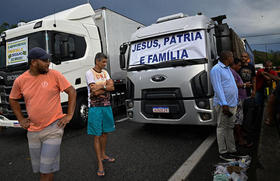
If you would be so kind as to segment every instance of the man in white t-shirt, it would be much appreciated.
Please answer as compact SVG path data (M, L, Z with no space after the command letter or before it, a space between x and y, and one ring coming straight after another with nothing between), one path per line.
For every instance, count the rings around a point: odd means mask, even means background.
M114 90L114 82L110 77L108 73L104 68L107 64L107 56L102 53L97 53L95 57L95 67L87 71L86 76L87 83L88 87L89 106L88 119L88 127L87 131L89 135L94 135L94 147L98 161L98 167L97 176L105 176L103 164L104 161L110 162L114 162L116 158L111 158L107 156L105 152L106 148L107 136L109 132L113 132L115 130L115 126L111 107L110 98L110 92Z

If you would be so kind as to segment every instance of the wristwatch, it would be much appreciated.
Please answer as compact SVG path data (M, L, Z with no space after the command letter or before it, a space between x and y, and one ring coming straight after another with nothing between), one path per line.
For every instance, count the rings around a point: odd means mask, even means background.
M106 85L103 86L104 90L106 90Z
M246 84L243 84L243 88L245 89L246 88Z

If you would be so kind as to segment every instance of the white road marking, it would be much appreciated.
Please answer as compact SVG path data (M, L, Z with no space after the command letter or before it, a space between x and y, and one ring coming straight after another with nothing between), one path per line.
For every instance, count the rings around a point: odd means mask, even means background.
M122 122L128 119L127 116L126 118L121 119L114 121L118 123L121 122Z
M203 142L193 153L181 166L169 179L169 181L182 181L186 179L189 175L193 169L198 163L206 152L211 146L215 140L216 138L215 134L213 134L211 135L203 141Z

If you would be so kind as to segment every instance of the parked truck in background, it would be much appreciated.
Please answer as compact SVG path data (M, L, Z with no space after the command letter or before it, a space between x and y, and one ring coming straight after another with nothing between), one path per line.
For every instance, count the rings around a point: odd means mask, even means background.
M226 15L209 18L201 14L193 16L188 16L180 13L170 16L159 18L155 24L138 29L132 36L129 42L123 44L120 48L120 62L121 68L127 70L127 110L129 119L136 122L144 123L167 124L211 125L216 125L216 117L213 110L213 91L209 77L211 69L217 61L220 53L224 50L228 50L233 51L234 57L241 57L241 53L246 50L244 42L227 24L222 22ZM128 48L129 56L124 56Z
M87 119L88 102L87 101L87 87L85 78L85 74L87 70L94 66L94 57L97 52L104 52L108 57L108 63L106 68L114 81L115 86L115 90L112 94L112 107L115 116L126 116L125 102L126 76L126 72L120 69L119 60L119 46L124 42L129 40L133 32L143 25L106 8L102 8L94 11L90 4L84 4L46 17L23 24L16 28L5 31L1 35L0 60L0 123L8 123L16 118L9 105L9 96L14 80L21 74L28 69L27 60L28 51L34 47L40 47L44 49L52 55L51 60L50 68L60 71L66 78L73 85L77 92L77 100L75 112L72 123L79 127L85 126ZM61 101L63 110L67 110L67 94L61 93ZM21 99L20 104L24 115L27 116L24 101Z

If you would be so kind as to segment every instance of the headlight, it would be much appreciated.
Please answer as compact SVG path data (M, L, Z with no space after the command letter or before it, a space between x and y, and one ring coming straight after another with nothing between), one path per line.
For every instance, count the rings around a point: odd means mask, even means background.
M199 100L195 100L197 106L202 109L210 109L210 106L209 99L197 99Z
M202 120L210 120L211 118L211 114L209 113L199 113Z
M127 102L127 108L131 108L135 106L134 105L133 101L129 100Z
M127 113L129 118L133 118L133 112L132 111L128 111Z

